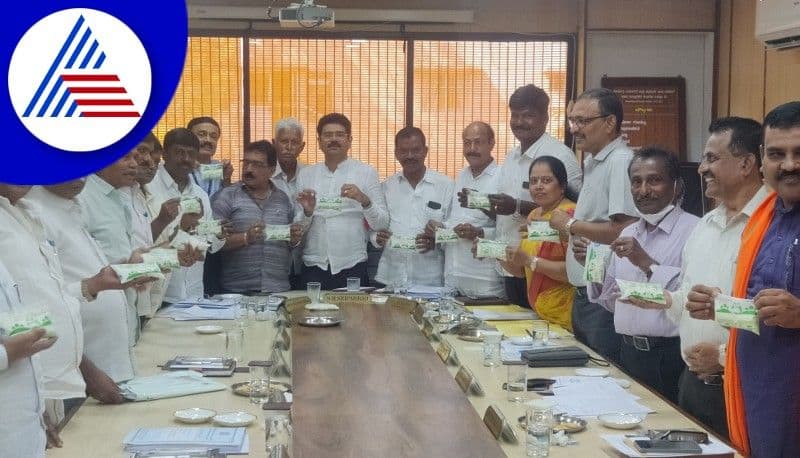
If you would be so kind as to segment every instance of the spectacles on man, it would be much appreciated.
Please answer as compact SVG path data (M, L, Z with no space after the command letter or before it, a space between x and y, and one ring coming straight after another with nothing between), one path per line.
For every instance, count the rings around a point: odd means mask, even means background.
M264 162L260 161L255 161L242 159L240 162L242 166L242 168L244 168L248 166L252 166L258 168L264 168L268 167L268 164Z
M586 126L595 120L608 117L610 115L600 115L592 117L568 117L567 121L570 128L582 128Z

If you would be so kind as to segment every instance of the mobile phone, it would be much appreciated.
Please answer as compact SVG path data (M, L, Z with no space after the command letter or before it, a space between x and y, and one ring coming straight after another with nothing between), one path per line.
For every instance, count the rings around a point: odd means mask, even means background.
M640 452L645 454L650 453L675 453L698 454L702 453L702 449L696 442L690 441L676 441L664 440L638 439L633 441L636 449Z

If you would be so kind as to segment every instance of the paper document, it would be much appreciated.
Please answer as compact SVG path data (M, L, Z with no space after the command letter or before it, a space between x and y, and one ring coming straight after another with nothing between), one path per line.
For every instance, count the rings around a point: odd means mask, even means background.
M174 305L160 310L156 316L161 317L171 318L177 321L210 320L231 320L235 319L235 307L229 307L222 308L214 307L209 308L197 305L186 308Z
M622 388L611 379L600 377L558 376L553 387L554 396L552 398L556 404L556 409L575 416L595 416L608 413L620 413L645 414L654 412L654 410L637 402L639 398Z
M144 401L176 397L208 392L225 390L227 386L203 377L200 373L193 371L168 372L167 373L144 377L137 377L127 382L120 384L120 390L126 399L134 401Z
M247 454L249 450L249 439L245 428L220 428L214 427L210 428L182 427L169 427L165 428L139 428L132 431L124 438L123 443L127 452L146 451L156 449L172 449L192 447L199 447L218 448L221 453L234 454Z

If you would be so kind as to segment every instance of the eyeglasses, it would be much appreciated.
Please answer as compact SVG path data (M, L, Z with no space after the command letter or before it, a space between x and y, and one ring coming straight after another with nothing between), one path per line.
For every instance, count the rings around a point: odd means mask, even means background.
M608 117L608 113L607 115L600 115L592 117L582 118L584 117L568 117L567 121L570 128L582 128L595 120Z
M242 159L240 162L243 168L248 166L252 166L258 168L264 168L268 167L268 164L264 162L259 161L255 161Z
M344 131L326 131L328 132L324 132L319 136L322 138L327 140L328 139L334 139L332 138L341 139L345 139L348 137L348 133Z

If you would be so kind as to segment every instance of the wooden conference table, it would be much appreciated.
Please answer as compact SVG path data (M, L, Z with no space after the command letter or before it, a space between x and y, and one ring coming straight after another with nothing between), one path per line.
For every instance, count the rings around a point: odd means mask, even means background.
M509 402L501 388L507 375L504 367L483 367L481 344L462 341L450 335L440 335L456 351L460 364L468 367L486 392L484 396L465 395L453 379L458 367L445 365L435 352L438 342L430 343L410 317L408 301L395 301L386 305L342 303L343 324L329 328L290 327L293 377L277 378L293 384L294 400L291 412L293 428L293 457L347 456L455 456L464 457L525 456L525 432L516 426L516 419L525 413L523 405ZM174 410L193 407L209 408L219 412L242 410L257 415L259 421L248 427L251 456L265 456L264 411L228 390L171 399L107 406L88 399L60 432L65 447L48 451L50 457L125 456L121 442L126 434L137 427L165 427L178 425L172 418ZM225 335L201 335L194 332L198 322L156 318L149 323L135 349L138 376L161 373L159 365L177 354L212 355L224 353ZM641 428L702 428L671 405L634 381L629 390L641 398L640 402L655 410L643 423ZM619 433L590 420L586 431L572 435L578 445L551 448L551 456L615 456L599 435ZM272 322L254 321L246 327L245 360L267 359L276 330ZM509 444L495 440L481 419L490 404L498 407L515 430L519 444ZM528 368L528 377L550 377L574 374L574 368ZM507 335L519 335L531 322L497 323L497 327ZM226 385L248 380L247 373L236 373L232 378L216 378ZM612 377L629 379L623 372L611 367ZM232 321L202 323L235 327ZM565 335L568 345L577 343Z

